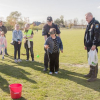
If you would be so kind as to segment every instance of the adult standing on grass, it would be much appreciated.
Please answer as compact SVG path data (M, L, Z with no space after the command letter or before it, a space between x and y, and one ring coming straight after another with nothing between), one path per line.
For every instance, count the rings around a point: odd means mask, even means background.
M49 32L50 28L55 28L56 29L56 33L60 38L60 31L56 24L54 24L51 16L47 17L47 23L48 24L44 25L42 33L42 37L43 35L46 42L46 39L50 36ZM42 71L47 71L48 69L48 56L47 51L48 50L44 49L45 50L44 59L44 70Z
M8 33L7 32L7 29L6 28L3 24L2 20L0 20L0 32L2 32L3 30L4 34ZM7 48L5 48L5 54L8 55L7 50ZM5 36L5 35L4 35L4 36Z
M29 24L25 24L24 37L25 41L24 39L24 44L26 51L27 58L26 61L29 61L29 49L31 53L32 62L33 61L34 63L34 59L33 46L33 34L34 34L32 30L28 28L31 26Z
M96 19L95 21L95 17L94 19L92 13L88 12L90 13L88 13L85 15L87 23L88 23L85 33L84 40L85 51L86 49L88 53L90 50L95 50L95 48L98 52L97 46L98 42L99 30L100 25L99 27L99 23ZM98 71L98 64L95 66L90 66L90 69L89 74L83 76L88 77L89 77L88 82L91 82L96 80Z
M48 39L47 37L47 39L44 46L46 50L47 48L48 50L49 53L48 53L50 60L50 70L49 74L54 74L52 73L58 74L59 68L59 52L61 51L63 54L63 45L61 40L60 37L56 36L56 29L55 28L51 28L49 32L50 36Z
M22 31L20 30L19 29L19 25L17 24L15 24L15 30L13 31L13 35L12 39L14 42L14 55L15 63L20 62L21 62L20 56L20 52L21 44L23 37ZM17 52L18 50L18 61L16 58Z

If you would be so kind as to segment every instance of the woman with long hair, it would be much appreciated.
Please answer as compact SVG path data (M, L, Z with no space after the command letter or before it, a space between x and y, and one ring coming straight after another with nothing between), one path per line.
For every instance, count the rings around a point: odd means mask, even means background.
M15 63L20 62L21 62L20 55L20 50L23 37L22 31L20 30L19 29L19 24L15 24L15 30L13 31L13 35L12 39L14 42L14 55ZM16 58L17 52L18 50L18 61Z

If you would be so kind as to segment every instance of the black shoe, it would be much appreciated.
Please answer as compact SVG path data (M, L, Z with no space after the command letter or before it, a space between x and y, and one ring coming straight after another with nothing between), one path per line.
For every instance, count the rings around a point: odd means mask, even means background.
M91 75L89 74L83 76L85 77L89 77L90 79Z
M5 55L9 55L7 52Z
M34 60L31 61L34 62Z
M96 81L96 79L98 78L91 78L86 81L90 82Z
M34 58L32 58L32 62L34 62Z
M92 66L90 66L90 70L88 74L86 75L83 76L85 77L89 77L89 79L92 75Z
M92 66L92 73L91 77L86 81L91 82L96 81L97 77L96 66Z
M46 69L43 69L44 72L49 70L45 68Z

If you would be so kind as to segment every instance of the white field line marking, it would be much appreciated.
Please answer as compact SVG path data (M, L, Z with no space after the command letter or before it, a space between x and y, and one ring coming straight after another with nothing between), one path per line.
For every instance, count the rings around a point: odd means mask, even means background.
M64 63L60 63L60 65L63 65L75 67L89 67L89 65L87 64L74 64ZM100 69L100 66L99 67Z

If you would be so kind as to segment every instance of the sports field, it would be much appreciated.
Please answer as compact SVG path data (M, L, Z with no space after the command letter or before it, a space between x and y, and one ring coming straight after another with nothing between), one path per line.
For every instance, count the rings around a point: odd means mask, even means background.
M100 74L98 74L98 78L97 81L90 83L86 81L88 79L84 78L84 74L87 74L89 70L87 59L87 53L84 49L84 45L83 43L85 30L75 30L71 29L73 30L61 30L61 38L63 43L63 47L64 47L63 53L60 53L60 70L58 75L52 74L54 75L48 75L49 71L47 72L43 72L44 51L43 47L44 43L44 37L41 35L42 33L41 29L38 33L35 33L37 31L34 31L34 38L33 37L34 45L34 50L35 62L31 62L31 57L29 62L26 62L26 54L25 56L26 51L25 51L23 43L22 42L21 52L21 56L22 62L20 63L14 63L13 54L14 56L14 49L12 45L10 44L12 37L12 33L8 32L6 37L8 42L8 52L11 56L5 56L5 60L1 60L2 56L0 54L0 100L12 100L10 96L9 87L8 89L9 84L15 83L19 83L23 84L22 94L22 98L18 99L21 100L100 100ZM98 53L99 61L99 66L100 64L100 52ZM39 58L37 58L37 55L39 55ZM100 68L99 71L100 73Z

